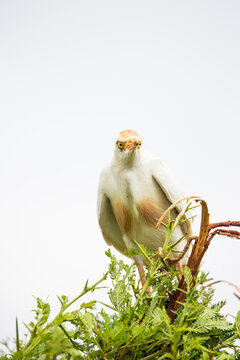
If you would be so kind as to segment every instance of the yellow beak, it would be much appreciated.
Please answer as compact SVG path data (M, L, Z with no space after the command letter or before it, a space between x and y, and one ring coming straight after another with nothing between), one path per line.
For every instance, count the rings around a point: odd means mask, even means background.
M138 141L135 139L130 139L132 140L128 140L125 144L125 149L132 150L138 147L139 145L139 141Z

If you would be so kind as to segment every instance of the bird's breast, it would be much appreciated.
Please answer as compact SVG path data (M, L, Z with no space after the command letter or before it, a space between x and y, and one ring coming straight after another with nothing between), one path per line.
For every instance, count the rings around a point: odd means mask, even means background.
M122 233L126 234L130 234L132 229L133 223L133 214L130 208L127 204L122 201L118 200L120 201L117 201L114 207L114 210L116 218Z
M140 201L136 202L132 201L131 203L126 201L118 200L113 207L116 218L122 233L127 235L136 237L139 232L141 232L141 226L144 224L149 226L154 227L162 213L163 213L156 202L150 197L143 197Z
M153 198L149 197L145 197L141 199L138 204L138 209L141 216L148 224L153 225L155 226L158 220L162 214L163 212L159 205L159 204L156 203Z
M115 174L114 181L113 191L110 197L117 222L118 222L121 232L136 238L141 231L142 226L148 225L148 226L153 227L156 225L157 221L168 206L166 203L166 197L161 192L153 180L151 175L139 170L140 171L123 171Z

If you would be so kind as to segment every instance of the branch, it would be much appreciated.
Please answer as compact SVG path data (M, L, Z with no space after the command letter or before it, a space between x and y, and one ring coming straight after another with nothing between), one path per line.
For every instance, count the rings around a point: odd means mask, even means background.
M231 286L233 286L240 294L240 287L235 284L225 280L219 280L215 281L207 285L201 287L204 289L206 289L206 288L211 286L215 284L222 283L226 283L230 285Z
M207 240L209 244L211 242L212 238L216 235L220 235L227 236L233 238L240 239L240 232L233 230L217 229L216 230L209 234L208 240Z
M234 293L233 294L240 300L240 296L238 294Z
M178 262L184 257L188 250L192 241L195 240L199 239L198 238L197 236L193 236L189 237L185 246L183 250L178 256L178 257L172 259L170 258L169 257L168 262L171 264L176 264Z
M232 226L236 227L240 227L240 221L228 221L224 222L221 222L209 224L209 230L212 230L213 228L222 227L228 227Z
M229 227L231 226L240 227L240 221L231 221L221 222L209 224L209 218L208 207L206 201L201 198L197 196L188 196L190 197L185 197L179 200L170 206L162 215L159 219L155 229L159 228L166 215L180 203L185 200L189 199L193 199L197 202L200 202L202 208L201 219L200 232L198 237L190 237L187 242L181 254L177 258L173 259L167 259L172 264L174 264L181 260L189 249L191 241L195 239L195 242L190 255L188 259L187 265L191 272L193 279L192 286L194 285L196 277L198 273L201 262L212 240L215 235L220 235L227 236L233 238L240 239L240 232L235 230L229 229L218 229L218 227ZM179 281L177 289L170 295L168 307L167 312L172 321L176 318L176 312L181 306L181 305L185 300L187 295L186 291L187 287L184 276L182 276ZM237 286L234 287L238 290ZM234 286L231 282L230 284ZM236 294L237 298L239 296ZM214 231L210 231L214 229Z
M198 197L194 197L196 201L200 201L202 209L200 231L200 233L196 240L191 253L189 257L187 265L190 269L194 279L198 272L201 261L204 253L207 250L203 248L207 244L209 221L209 216L207 204L204 200ZM181 305L185 301L187 294L186 296L187 285L183 275L180 280L178 285L178 289L173 292L170 297L167 312L172 321L176 318L176 311Z
M200 267L201 257L201 253L206 242L208 235L209 220L209 216L207 204L205 200L201 199L202 212L201 217L201 221L199 238L198 239L195 243L195 245L190 255L187 265L190 269L193 275L195 275L198 271L199 265Z

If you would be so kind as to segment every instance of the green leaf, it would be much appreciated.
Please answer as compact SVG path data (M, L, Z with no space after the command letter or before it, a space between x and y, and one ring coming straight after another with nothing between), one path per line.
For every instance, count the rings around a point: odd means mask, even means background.
M96 303L96 300L91 301L86 303L83 302L80 306L80 309L93 309Z
M192 275L190 270L186 265L183 269L184 278L187 285L187 292L189 293L191 289L192 283Z
M225 321L220 319L218 316L217 310L212 308L206 308L199 316L193 327L194 329L198 331L198 333L214 333L217 331L219 332L228 331L232 330L233 326L233 325Z
M239 310L235 319L235 325L237 332L239 336L240 339L240 312Z

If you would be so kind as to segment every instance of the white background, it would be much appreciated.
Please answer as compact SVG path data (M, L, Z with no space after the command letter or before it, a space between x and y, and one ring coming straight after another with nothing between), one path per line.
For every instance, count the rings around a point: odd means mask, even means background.
M121 129L132 128L142 135L144 149L156 154L173 170L187 195L199 195L207 200L212 221L240 220L239 207L239 167L240 69L240 1L205 1L140 1L124 0L118 1L2 0L0 4L0 60L1 64L0 95L0 274L0 339L14 336L15 316L19 317L21 336L26 332L21 321L29 322L33 315L30 310L36 305L33 295L49 300L53 307L53 315L57 310L56 294L65 294L72 298L80 292L87 278L92 282L100 278L108 263L104 252L107 248L101 235L96 219L96 198L98 175L104 164L111 159L116 136ZM206 256L203 267L215 280L224 279L239 284L239 241L217 237L212 243ZM240 304L233 294L234 289L224 284L218 284L216 299L228 299L225 311L235 315Z

